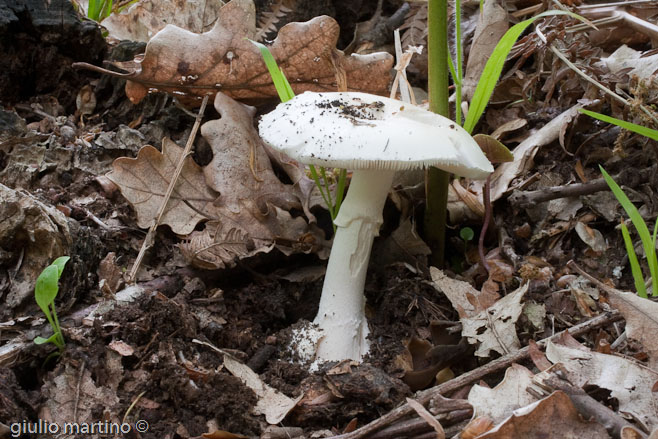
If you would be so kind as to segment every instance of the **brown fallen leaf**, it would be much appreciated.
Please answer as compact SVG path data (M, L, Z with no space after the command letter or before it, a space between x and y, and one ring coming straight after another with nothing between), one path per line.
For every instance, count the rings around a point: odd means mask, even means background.
M525 407L514 412L514 414L492 430L478 437L478 439L511 439L515 438L534 439L602 439L610 437L603 426L597 423L584 420L580 415L567 395L561 391L556 391L547 397L534 404Z
M505 372L505 378L494 388L488 388L477 384L472 387L468 396L468 400L472 405L477 416L485 416L497 423L501 422L512 414L511 413L515 410L533 403L538 400L525 390L531 385L534 374L526 368L518 364L512 364Z
M137 215L137 223L140 228L149 228L153 222L166 192L171 177L184 150L169 139L164 138L161 152L149 145L142 147L136 158L118 158L113 164L113 170L106 176L119 187L123 195L135 208ZM200 221L208 219L207 212L213 209L213 202L219 195L206 185L202 169L191 158L187 157L179 180L173 192L167 208L161 221L161 225L169 225L176 234L186 235L191 233Z
M652 391L652 386L658 379L658 372L630 359L614 355L607 355L592 351L581 344L570 335L563 335L558 338L551 340L546 347L546 356L552 362L561 364L563 376L574 386L582 388L595 386L605 390L617 403L619 412L633 419L650 430L658 426L658 395ZM541 382L550 370L537 374L537 379Z
M262 211L266 211L266 204L271 203L287 209L300 207L299 197L293 193L293 187L282 184L273 172L270 161L264 149L259 135L253 125L253 118L257 109L248 107L219 92L215 98L214 105L221 118L207 122L201 126L201 134L212 147L213 159L203 170L205 180L210 188L220 195L213 204L236 214L241 210L240 204L251 200Z
M491 0L485 0L483 3L477 26L468 58L463 85L462 94L466 100L470 100L474 92L483 70L486 63L490 57L497 43L507 30L508 26L508 19L506 10L497 1Z
M309 225L301 216L293 219L287 209L301 208L295 186L282 184L276 177L252 123L254 109L243 105L220 93L216 96L215 106L222 119L207 122L200 130L213 149L214 158L204 169L195 164L191 157L186 157L183 169L161 221L161 225L169 225L175 233L188 236L180 246L183 253L191 263L202 268L214 269L233 265L234 261L262 252L267 252L276 246L286 253L315 251L325 241L320 229ZM163 143L163 153L150 146L143 147L135 159L123 158L117 159L107 177L120 187L121 191L137 212L139 226L145 228L150 226L157 212L183 150L167 138ZM204 231L193 231L200 221L207 221Z
M260 52L248 39L254 39L256 34L255 11L253 0L233 0L220 9L219 17L212 30L202 34L196 34L172 25L167 26L155 35L148 43L145 54L128 63L115 63L128 72L119 76L127 78L126 93L132 102L137 103L153 89L196 97L223 92L235 99L257 101L273 98L278 96ZM387 53L346 56L335 48L339 33L339 26L335 20L327 16L319 16L305 23L290 23L282 28L269 49L288 79L295 93L306 91L332 91L336 89L335 70L331 57L346 72L348 89L378 94L387 94L390 78L389 72L393 64L393 57ZM79 67L100 69L91 65L75 64ZM102 70L108 74L118 75L113 72Z
M474 317L494 304L500 298L500 294L488 292L483 293L472 287L469 283L448 277L440 270L434 267L430 267L430 272L432 279L432 285L438 290L444 293L458 313L460 318L467 318Z
M629 338L640 342L647 353L649 358L648 366L655 371L658 371L658 340L655 338L658 330L658 303L652 302L651 300L642 298L633 293L610 290L608 296L612 306L620 311L626 321L626 332Z
M202 437L206 439L247 439L247 436L242 435L229 432L222 430L214 430L213 432L207 433L202 433Z
M108 31L109 36L121 40L141 41L146 42L154 35L168 24L172 24L196 32L208 31L216 21L219 13L221 2L191 0L183 2L172 0L141 0L120 13L114 13L102 21L102 26Z
M509 293L490 307L471 317L461 318L462 326L462 336L468 337L470 343L479 345L474 355L481 357L486 357L490 355L490 351L493 350L501 354L506 354L520 348L520 343L515 328L515 324L522 312L521 300L528 289L527 283L513 292Z

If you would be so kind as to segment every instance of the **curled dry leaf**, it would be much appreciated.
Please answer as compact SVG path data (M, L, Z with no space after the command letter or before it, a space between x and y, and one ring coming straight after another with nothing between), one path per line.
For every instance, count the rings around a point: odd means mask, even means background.
M492 430L478 437L478 439L510 439L514 438L535 439L601 439L610 438L604 427L597 423L584 420L567 395L561 391L556 391L547 397L533 404L517 410L514 414Z
M629 359L617 356L593 352L578 343L572 336L559 338L559 343L550 341L546 348L547 358L554 363L562 363L563 369L569 382L578 387L591 386L597 386L610 392L610 397L618 401L620 411L643 423L649 430L658 427L658 394L652 391L652 386L658 379L658 372L652 370ZM536 375L537 379L542 380L552 369Z
M13 316L9 312L34 296L34 283L43 268L50 264L56 258L70 253L73 241L69 223L63 213L53 207L46 205L24 190L15 190L0 183L0 238L0 242L12 242L12 247L20 251L21 256L16 255L22 262L12 277L12 287L2 299L2 306L0 310L0 319L4 320Z
M219 18L211 31L201 34L196 34L172 25L167 26L150 40L142 59L137 59L132 63L121 64L121 68L128 69L126 92L132 102L137 103L152 89L192 96L200 96L221 91L236 99L257 101L278 97L277 93L259 50L248 40L256 37L255 10L253 0L233 0L221 8ZM393 57L387 53L345 56L335 48L339 33L339 26L335 20L327 16L319 16L305 23L291 23L280 29L278 36L269 49L297 94L306 91L336 91L335 69L331 57L346 72L348 89L386 95L390 78L389 71L393 64Z
M275 425L280 423L302 398L303 394L293 400L277 390L264 383L256 373L246 365L226 355L224 357L224 367L232 374L239 379L257 395L258 401L254 411L258 414L265 415L267 423Z
M276 177L252 123L254 109L236 102L220 93L216 97L215 106L222 119L205 123L200 130L211 146L215 157L204 169L195 164L191 157L186 157L182 172L160 223L169 225L175 233L189 236L181 245L182 253L194 264L202 268L214 269L232 265L234 261L261 252L268 252L277 245L284 253L309 252L317 249L324 239L319 229L310 227L302 217L292 218L286 209L301 207L294 187L282 184ZM162 153L149 145L141 149L136 159L120 158L115 161L113 171L107 175L118 186L137 211L139 227L149 228L157 212L183 150L170 140L165 139ZM192 231L200 221L208 221L204 231Z
M498 199L508 190L512 180L522 175L533 167L534 164L533 159L539 148L552 142L558 138L564 127L570 123L572 119L578 115L578 110L583 107L586 102L581 100L580 103L562 113L523 141L513 151L514 160L508 163L504 163L497 167L491 175L491 200L492 202Z
M432 279L432 285L438 290L444 293L451 303L462 319L470 317L474 317L495 303L500 297L497 293L491 294L484 294L472 287L469 283L448 277L442 271L435 267L431 267L430 272Z
M647 299L642 298L633 293L609 291L608 296L612 306L618 309L623 315L626 322L626 333L629 338L639 341L648 355L649 359L648 366L658 373L658 340L655 338L658 333L658 304Z
M485 65L493 52L496 45L508 29L508 19L506 10L496 0L485 0L479 17L477 26L468 58L465 75L463 81L463 95L466 100L470 100L474 92Z
M253 124L253 118L256 112L255 108L246 106L219 92L215 98L214 105L221 118L204 123L201 128L201 134L211 146L213 153L213 159L203 170L205 180L210 188L220 195L213 204L233 213L238 213L241 209L240 205L250 200L262 211L266 211L266 204L271 203L287 209L300 207L299 197L293 194L293 187L282 184L273 172L270 161L262 145L261 140Z
M531 385L534 374L526 368L517 364L513 364L506 370L504 379L493 389L475 384L468 394L468 401L473 406L475 416L485 416L498 423L510 416L513 411L536 401L536 398L525 390Z
M505 296L487 309L472 317L466 318L461 318L463 328L462 333L472 344L480 343L474 355L487 358L492 350L504 355L514 351L520 348L520 343L516 333L515 324L522 311L521 300L528 289L528 283Z

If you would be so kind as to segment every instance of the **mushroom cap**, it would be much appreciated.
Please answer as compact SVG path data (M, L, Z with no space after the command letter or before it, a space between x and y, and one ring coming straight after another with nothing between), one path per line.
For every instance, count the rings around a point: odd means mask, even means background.
M404 170L434 166L469 178L484 178L493 171L493 167L472 137L454 121L416 106L401 101L364 93L352 92L305 92L278 106L272 111L262 117L259 123L259 132L264 141L273 148L302 163L356 170L367 169Z

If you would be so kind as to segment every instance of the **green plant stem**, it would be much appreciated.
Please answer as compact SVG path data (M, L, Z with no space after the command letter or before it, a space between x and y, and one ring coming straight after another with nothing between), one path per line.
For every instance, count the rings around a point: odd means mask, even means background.
M455 85L455 94L456 98L455 103L455 119L458 124L462 125L461 105L462 101L462 89L463 67L463 61L461 29L461 0L455 0L455 30L456 72L453 76L453 81Z
M447 40L447 0L428 0L428 88L430 110L445 117L449 117L448 90L448 59L449 55ZM448 185L450 180L450 174L437 168L431 167L426 174L426 208L424 220L425 237L432 252L431 261L434 266L442 266L444 262Z
M59 344L56 343L60 349L61 350L63 350L65 346L65 340L63 336L57 315L54 302L52 305L51 303L52 311L52 315L56 326L52 328L55 330L56 338L59 342Z
M482 265L485 269L488 274L491 271L486 258L484 247L484 242L492 214L492 208L490 198L490 188L491 176L489 175L486 180L485 184L483 188L483 194L485 213L483 223L478 242L478 250Z

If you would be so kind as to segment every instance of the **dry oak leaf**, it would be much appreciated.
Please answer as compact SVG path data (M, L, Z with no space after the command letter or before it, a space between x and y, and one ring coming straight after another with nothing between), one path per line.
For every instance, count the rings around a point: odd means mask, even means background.
M192 96L202 96L222 91L234 99L260 101L278 96L260 52L249 40L256 36L255 8L252 0L232 0L223 7L213 29L206 33L196 34L169 24L151 39L142 58L136 58L134 62L121 64L122 69L131 67L127 74L121 75L127 78L126 93L132 102L137 103L152 89ZM340 31L337 21L327 16L321 16L304 23L290 23L282 28L269 49L290 82L295 93L306 91L335 91L337 85L335 77L336 68L344 69L347 78L348 89L378 94L387 94L393 57L387 53L346 56L335 47Z
M462 281L448 277L444 272L435 267L430 267L430 272L432 280L432 285L438 290L444 293L449 300L461 319L468 318L472 318L478 316L481 312L494 305L501 297L497 293L481 292L471 286L468 282Z
M293 194L293 187L282 183L273 172L270 160L264 148L259 135L253 125L253 118L256 112L255 108L240 103L219 92L214 99L214 107L221 116L219 119L208 121L201 126L201 134L210 145L213 152L213 160L203 168L206 184L220 195L214 204L233 213L241 212L241 204L248 203L263 212L267 210L266 203L271 203L287 210L301 207L299 199L301 193Z
M299 187L282 184L275 175L260 138L253 125L254 108L242 104L219 92L215 98L214 106L222 118L208 122L201 126L201 134L211 146L214 158L203 170L207 185L219 194L207 216L211 219L204 230L192 233L180 247L187 259L196 266L214 269L232 265L235 260L245 258L261 252L268 252L276 245L283 253L308 252L315 250L314 244L322 243L325 239L319 229L310 227L302 217L292 218L288 210L301 208Z
M493 389L476 384L472 388L469 393L468 398L469 403L473 406L475 416L486 416L491 419L496 423L502 422L506 418L511 415L514 410L528 405L536 401L536 398L525 390L532 384L533 373L523 366L516 364L512 364L505 372L505 378Z
M658 340L655 338L658 333L658 304L648 299L640 297L633 293L612 290L607 293L612 306L622 313L626 322L625 330L629 338L640 342L648 355L648 366L653 370L658 372Z
M490 351L493 350L503 355L510 353L520 348L520 342L517 335L515 325L522 311L521 300L528 289L529 284L526 283L515 291L508 294L486 309L471 317L461 317L462 327L462 336L468 338L469 343L478 345L475 355L479 357L490 357Z
M164 138L161 152L149 145L142 147L135 158L118 158L113 164L113 171L107 174L108 178L119 187L123 195L135 208L137 215L137 223L140 228L149 228L155 220L156 215L164 199L169 183L183 152L181 148L169 139ZM181 235L186 235L192 232L198 223L209 218L203 212L213 209L213 203L219 195L207 186L202 169L188 156L185 160L181 175L175 187L165 212L160 223L169 225L174 232Z
M292 218L287 210L301 206L294 186L282 184L275 175L252 121L255 110L218 92L215 101L215 108L222 115L220 119L207 122L201 128L201 133L213 149L213 160L203 169L189 157L185 158L183 169L160 224L169 225L176 234L189 236L180 246L183 253L191 263L202 268L214 269L233 265L235 260L245 258L260 252L267 252L276 246L285 253L317 251L317 246L325 242L320 228L309 226L303 217ZM162 153L149 145L141 149L136 159L122 158L115 161L113 170L107 177L120 187L123 194L137 211L138 225L145 228L150 227L162 201L183 150L170 140L164 140ZM203 231L192 231L200 221L208 221Z
M109 36L118 40L147 41L168 24L172 24L196 32L209 31L217 19L222 2L218 0L211 1L205 0L187 0L183 2L179 0L141 0L119 13L114 13L102 21L102 25L108 32Z
M578 387L593 386L609 391L610 397L617 401L619 413L640 423L650 430L658 427L658 392L653 391L653 387L658 380L658 372L630 359L614 355L609 355L592 351L581 345L569 335L564 335L554 341L549 341L546 348L546 357L555 364L560 362L567 380L573 385ZM549 373L550 369L535 376L541 381Z
M518 438L531 439L599 439L610 438L604 427L597 423L584 420L567 395L561 391L557 391L537 402L516 410L512 416L483 435L478 436L478 439L514 439Z

